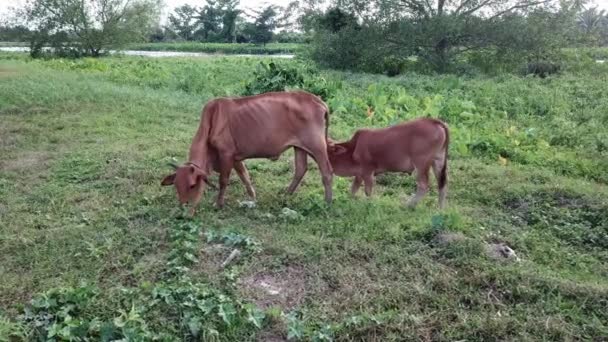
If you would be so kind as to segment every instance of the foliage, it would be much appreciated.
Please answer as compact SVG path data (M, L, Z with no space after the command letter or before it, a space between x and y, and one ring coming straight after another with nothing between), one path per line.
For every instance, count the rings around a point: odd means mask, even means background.
M129 43L144 39L157 21L159 13L159 3L155 0L140 0L132 2L121 0L98 0L88 1L70 0L59 2L52 0L30 0L25 6L23 15L29 23L33 24L33 33L29 38L31 53L33 57L40 56L43 52L42 47L49 44L58 55L83 56L81 55L97 56L111 48L120 48Z
M356 70L381 73L397 74L400 68L389 61L404 60L414 55L418 61L418 70L425 71L462 73L462 64L475 66L475 62L466 58L469 53L492 52L477 60L490 60L488 64L506 64L510 71L516 70L512 63L522 65L527 59L547 60L554 51L556 46L563 47L576 39L571 33L574 15L579 8L575 2L539 1L526 0L514 2L494 0L480 2L472 1L408 1L404 2L377 0L370 1L349 0L340 3L342 7L329 9L317 22L318 30L314 40L315 52L313 56L316 61L333 68ZM386 60L384 67L379 61Z
M173 13L169 15L169 21L171 30L179 37L184 40L192 40L196 31L198 26L197 17L198 13L196 8L187 4L175 8Z
M326 101L334 95L341 86L340 82L329 82L323 77L318 75L312 66L297 64L280 64L273 62L268 63L260 62L257 69L254 73L253 80L246 84L242 95L251 95L277 91L284 91L293 88L305 90L319 96Z
M249 23L246 27L243 33L248 36L250 41L257 44L261 44L265 45L271 41L274 35L274 31L280 24L278 16L278 12L276 6L269 5L262 9L254 12L256 16L255 17L253 23Z
M31 33L30 29L26 26L22 25L3 25L0 21L0 42L4 41L7 42L22 42L27 40L27 38Z
M254 77L253 81L247 84L243 92L244 95L251 95L269 92L280 91L284 91L288 87L301 87L304 82L304 76L298 65L283 65L272 62L268 63L260 62L257 69L254 73Z
M358 28L357 18L351 13L346 12L337 7L329 9L323 16L318 19L318 24L321 29L334 33L338 32L343 29L349 27Z
M581 12L577 14L576 23L583 37L583 39L586 44L595 45L602 44L606 45L608 42L608 13L604 10L600 10L596 7L591 7L582 10Z

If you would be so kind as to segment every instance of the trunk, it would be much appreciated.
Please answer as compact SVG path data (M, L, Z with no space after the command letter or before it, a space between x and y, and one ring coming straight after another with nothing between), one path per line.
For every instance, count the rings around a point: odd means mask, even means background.
M449 44L447 38L443 37L435 46L435 64L438 71L443 73L446 69L448 62L448 52Z

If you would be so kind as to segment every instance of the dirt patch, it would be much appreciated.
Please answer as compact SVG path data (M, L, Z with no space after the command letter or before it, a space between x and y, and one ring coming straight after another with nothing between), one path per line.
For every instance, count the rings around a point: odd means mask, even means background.
M283 342L287 341L286 337L281 333L277 331L271 330L269 331L264 331L258 334L256 338L256 341L261 342Z
M50 155L48 152L34 151L30 151L28 152L21 152L17 157L7 160L0 161L0 168L7 171L22 171L34 168L38 169L41 168L45 168L47 164L50 159Z
M0 67L0 78L10 77L13 76L17 75L19 70L15 68Z
M264 271L242 278L238 283L239 290L245 297L253 301L259 307L265 309L272 307L279 307L284 310L289 310L301 304L306 297L307 291L308 276L304 268L297 266L289 266L284 269L272 272Z

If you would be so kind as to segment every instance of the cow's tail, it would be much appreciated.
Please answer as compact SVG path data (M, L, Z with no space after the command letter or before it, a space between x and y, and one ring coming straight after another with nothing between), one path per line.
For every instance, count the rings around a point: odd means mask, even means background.
M325 112L324 116L325 120L325 138L326 142L328 141L328 137L329 119L329 110L327 106L325 108Z
M449 130L446 124L442 121L438 121L439 124L443 129L446 137L443 148L444 150L444 158L441 169L439 173L438 182L438 186L440 190L445 188L447 184L447 169L448 159L449 141L450 139L449 134Z

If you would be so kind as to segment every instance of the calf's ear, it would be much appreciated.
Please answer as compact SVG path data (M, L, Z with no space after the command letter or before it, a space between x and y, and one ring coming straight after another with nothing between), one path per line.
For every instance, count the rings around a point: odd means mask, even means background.
M176 175L175 173L172 174L165 177L164 178L161 182L162 187L163 186L166 186L174 184L174 182Z
M339 145L334 145L330 147L330 152L336 155L342 154L346 152L347 152L347 148L344 147Z

